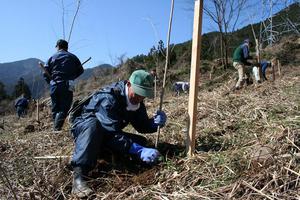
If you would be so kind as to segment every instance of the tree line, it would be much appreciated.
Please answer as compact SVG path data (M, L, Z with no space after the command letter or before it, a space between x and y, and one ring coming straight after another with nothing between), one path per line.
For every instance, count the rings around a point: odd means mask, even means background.
M25 95L23 96L31 100L32 95L28 85L26 83L23 77L19 77L21 78L19 79L14 87L13 93L10 96L5 89L5 85L0 81L0 101L5 100L5 99L9 100L17 98L23 94Z

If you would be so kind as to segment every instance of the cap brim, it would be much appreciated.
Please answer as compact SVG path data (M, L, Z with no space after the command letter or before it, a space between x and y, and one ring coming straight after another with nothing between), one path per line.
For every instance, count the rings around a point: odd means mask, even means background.
M146 88L142 88L134 84L132 84L133 89L134 93L135 93L141 96L149 98L154 98L154 93L153 89L149 88L150 89Z

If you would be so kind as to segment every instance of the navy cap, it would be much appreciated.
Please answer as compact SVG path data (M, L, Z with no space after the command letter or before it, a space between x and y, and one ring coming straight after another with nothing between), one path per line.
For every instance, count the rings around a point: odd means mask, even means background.
M62 39L59 39L57 42L55 47L58 47L64 49L68 49L68 42Z

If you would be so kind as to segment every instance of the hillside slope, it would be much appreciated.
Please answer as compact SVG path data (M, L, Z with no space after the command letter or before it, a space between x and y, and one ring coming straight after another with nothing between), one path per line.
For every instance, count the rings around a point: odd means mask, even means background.
M295 199L300 198L299 174L300 136L300 68L298 64L282 65L281 77L277 73L275 82L269 81L259 85L251 85L237 92L223 96L234 83L234 74L227 72L227 78L220 82L220 77L214 77L215 84L206 89L202 83L198 98L198 110L196 132L196 155L191 158L186 158L184 154L186 134L183 130L186 126L188 99L186 95L175 97L170 93L166 94L163 107L168 116L168 124L162 129L159 149L166 159L155 167L145 166L126 157L111 164L109 155L104 155L99 161L97 167L90 175L95 178L89 181L96 195L89 199L256 199ZM21 199L77 199L71 195L72 175L69 164L69 160L73 150L73 143L67 123L62 134L54 134L51 129L51 119L50 110L45 101L41 104L40 125L36 122L34 108L27 118L17 121L15 116L7 116L3 118L4 130L0 128L0 169L1 173L0 196L5 199L13 199L14 195ZM150 116L158 107L159 101L146 101ZM146 136L149 140L149 146L153 146L155 134ZM32 133L29 125L34 125L35 129ZM134 131L129 127L126 131ZM48 155L61 157L55 158Z
M29 87L34 98L35 97L40 96L44 92L47 87L45 82L42 77L40 68L38 66L38 62L42 61L41 60L34 58L31 58L23 60L7 63L1 63L0 66L0 81L5 85L5 89L9 95L10 94L12 93L17 82L21 77L24 78L25 82Z

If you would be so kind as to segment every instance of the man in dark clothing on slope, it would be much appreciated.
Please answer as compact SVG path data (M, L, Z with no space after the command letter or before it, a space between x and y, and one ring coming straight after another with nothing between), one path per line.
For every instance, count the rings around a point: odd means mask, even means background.
M23 117L27 114L28 104L28 99L24 97L24 95L21 96L21 97L17 99L15 103L15 107L16 109L18 118Z
M157 149L144 147L139 141L135 140L134 134L124 132L122 129L126 127L129 123L140 133L152 133L156 131L158 126L163 127L167 119L166 114L162 111L157 111L153 118L148 117L143 101L145 97L152 98L154 94L153 87L153 76L149 73L143 70L135 70L128 80L116 82L94 93L89 101L84 105L80 114L73 121L71 132L72 132L75 142L75 148L71 163L74 169L74 173L72 193L79 197L85 197L93 192L87 185L85 178L90 170L96 166L97 157L105 148L115 153L122 154L129 154L135 156L145 163L152 164L156 163L160 155Z
M46 81L50 84L50 93L52 104L52 117L54 121L54 130L59 131L61 130L65 120L67 113L71 106L73 98L74 84L74 80L82 74L84 70L79 59L73 54L68 51L68 42L64 40L59 39L56 44L57 52L52 56L48 60L45 66L46 71L49 73L50 77L44 73L44 77Z

